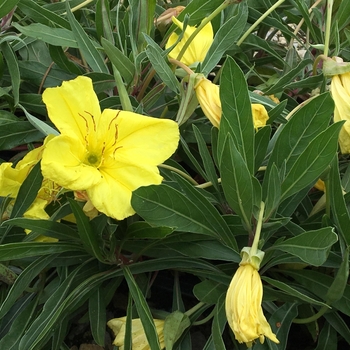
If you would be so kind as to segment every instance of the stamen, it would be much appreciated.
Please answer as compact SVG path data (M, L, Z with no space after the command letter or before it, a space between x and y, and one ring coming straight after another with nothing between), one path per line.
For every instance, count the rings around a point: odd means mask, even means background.
M92 117L91 118L94 128L95 133L96 131L96 122L95 124L94 116L90 113L87 111L83 111Z
M87 147L89 146L89 143L87 138L89 134L89 127L87 119L82 115L79 112L78 114L79 116L84 119L86 126L86 135L84 135L84 139Z

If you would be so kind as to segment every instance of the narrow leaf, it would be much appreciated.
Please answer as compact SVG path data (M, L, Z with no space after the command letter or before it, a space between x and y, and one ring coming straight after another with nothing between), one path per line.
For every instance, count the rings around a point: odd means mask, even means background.
M326 260L331 246L336 243L338 239L332 227L326 227L321 229L307 232L301 234L295 237L290 238L283 241L274 245L273 248L287 252L298 257L305 262L311 265L318 266L322 265Z

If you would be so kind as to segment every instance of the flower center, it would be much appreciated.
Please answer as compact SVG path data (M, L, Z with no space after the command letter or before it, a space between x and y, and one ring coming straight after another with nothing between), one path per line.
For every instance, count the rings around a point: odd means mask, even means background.
M91 166L98 167L100 165L101 161L101 157L93 153L89 153L86 158L87 164Z

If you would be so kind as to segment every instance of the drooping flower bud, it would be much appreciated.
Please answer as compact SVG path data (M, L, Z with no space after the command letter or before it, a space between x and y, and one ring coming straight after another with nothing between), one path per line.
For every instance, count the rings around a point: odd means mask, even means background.
M249 349L257 338L262 344L266 337L278 344L279 342L276 336L272 331L270 326L265 317L261 306L263 294L263 287L260 276L258 272L259 266L264 254L263 252L258 250L256 254L250 256L250 248L246 247L242 249L242 260L239 267L234 275L227 292L225 305L227 320L238 342L245 343Z

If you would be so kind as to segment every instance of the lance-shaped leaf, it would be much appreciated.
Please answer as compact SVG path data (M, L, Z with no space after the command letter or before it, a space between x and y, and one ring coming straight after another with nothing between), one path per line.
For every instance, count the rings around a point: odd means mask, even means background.
M151 349L160 350L159 340L156 328L154 323L153 318L145 298L137 284L130 270L127 266L124 266L123 270L126 281L127 281L128 287L136 306L137 312L141 320L150 348Z
M285 162L286 165L286 171L288 172L291 168L300 154L302 153L312 140L325 130L329 124L331 116L334 110L334 103L329 93L325 93L309 101L292 116L286 124L279 128L271 140L267 153L271 153L267 170L268 173L271 165L275 163L279 171Z
M311 265L318 266L322 265L326 260L328 256L329 251L332 245L337 242L338 238L332 227L327 227L317 230L309 231L288 239L276 244L269 249L277 249L291 254L298 257L305 262Z
M29 37L32 37L52 45L57 46L70 47L77 48L78 46L77 42L74 35L72 31L64 28L54 28L38 23L34 23L26 26L22 26L17 23L14 23L14 27L18 30L23 34Z
M333 159L337 151L338 143L338 135L343 123L339 122L332 125L310 142L310 143L297 159L290 170L286 175L281 187L281 200L285 199L297 193L318 179Z
M201 69L201 73L207 76L219 61L224 53L231 47L240 36L246 24L248 16L248 7L246 2L242 2L238 7L237 5L238 11L235 16L229 18L219 29L215 35L214 40L202 64Z
M222 105L222 115L220 123L218 154L220 153L228 133L230 133L235 146L237 150L240 154L250 174L254 173L254 131L253 120L249 95L246 81L243 73L239 67L232 58L228 58L225 62L221 75L220 90L220 97Z
M172 227L176 231L190 232L203 234L218 238L231 248L238 251L236 242L234 237L225 221L216 209L204 195L194 188L190 189L191 184L186 186L186 182L178 179L184 193L181 192L165 184L142 187L133 192L131 203L136 212L152 225Z
M114 66L116 67L127 84L130 84L133 79L135 72L135 66L127 56L114 45L109 41L104 38L101 38L101 42L104 49L108 57Z
M332 216L335 223L338 231L347 244L348 246L350 243L350 217L349 212L344 199L343 192L340 179L340 175L339 169L338 158L339 157L335 156L331 165L328 179L326 183L327 189L327 196L329 196L331 206Z
M71 26L76 41L77 41L79 49L80 49L85 59L93 71L96 72L108 73L108 70L103 58L83 28L80 24L76 19L71 11L70 7L68 2L66 2L66 6L67 16Z
M239 215L249 228L253 210L253 201L254 203L252 177L248 168L242 156L238 151L234 143L230 134L229 134L224 142L222 151L219 157L220 161L220 170L222 185L227 202L237 215Z
M176 93L180 90L179 83L174 74L174 73L168 65L164 57L164 52L151 38L144 34L144 36L148 44L146 49L146 53L154 69L162 80L164 84L166 84L172 91Z

